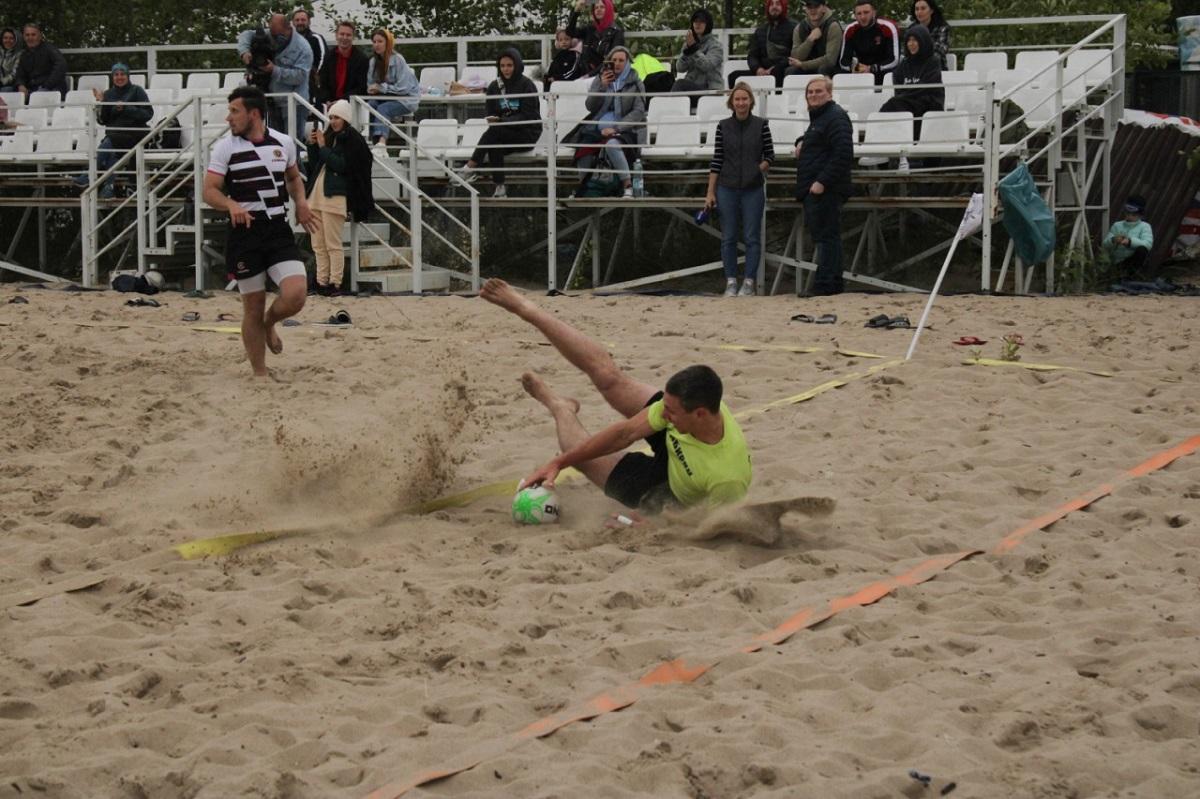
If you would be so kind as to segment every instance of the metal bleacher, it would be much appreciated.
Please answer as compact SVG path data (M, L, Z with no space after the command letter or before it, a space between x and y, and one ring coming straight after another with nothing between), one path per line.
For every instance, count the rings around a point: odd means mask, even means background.
M932 210L962 208L971 190L984 193L987 223L975 240L981 251L981 288L1001 291L1012 266L1013 291L1028 292L1034 272L1005 252L996 279L992 248L993 194L1003 160L1019 156L1029 162L1054 213L1075 217L1071 246L1085 238L1089 220L1104 209L1085 200L1109 180L1108 152L1121 111L1125 18L1119 15L1062 18L1092 24L1093 31L1075 43L1048 48L957 53L963 69L944 72L945 110L926 113L917 129L911 114L879 111L898 87L875 85L872 75L835 75L834 98L854 119L856 158L875 159L876 167L859 166L854 177L862 189L846 207L865 218L845 234L859 239L846 279L883 289L916 290L891 278L908 263L948 245L914 255L883 250L882 226L913 218L932 228L954 227ZM540 98L543 131L535 147L508 159L510 195L494 199L456 175L486 130L480 96L447 96L451 82L483 86L497 74L493 64L468 64L461 46L457 65L427 65L418 72L423 94L419 120L385 121L362 98L354 98L355 126L387 121L392 147L376 159L375 184L381 223L349 227L351 282L422 291L447 287L456 281L479 287L480 209L545 209L547 287L570 286L583 269L581 246L564 282L559 276L559 243L581 235L595 242L613 232L613 220L634 213L664 213L681 224L701 202L716 121L729 113L723 93L699 96L659 95L648 98L641 158L648 195L631 199L569 197L579 178L571 149L562 140L585 117L590 80L561 82ZM209 148L226 132L224 93L242 80L242 72L156 70L138 74L155 112L144 140L104 174L96 166L96 147L105 135L96 118L92 88L107 88L107 75L82 75L64 99L54 94L1 95L16 126L0 139L0 168L22 195L0 200L32 208L79 208L79 254L83 284L103 284L103 270L177 264L190 286L210 285L221 264L216 215L197 205ZM764 254L757 284L794 269L797 292L814 266L804 255L805 225L789 189L794 180L794 145L808 127L804 76L789 77L778 90L772 77L746 77L756 94L755 112L769 119L778 158L768 180L768 213L789 219L787 243ZM720 264L670 265L661 273L611 285L593 252L592 285L634 286L712 270ZM955 26L1054 24L1051 20L954 21ZM156 146L164 130L178 124L182 141L174 150ZM292 95L288 106L322 119L321 110ZM79 196L67 187L76 175L87 174L88 185ZM110 176L121 190L110 200L99 191ZM925 166L902 170L900 159L935 159ZM1020 108L1019 119L1003 119L1006 100ZM1053 260L1045 266L1046 287L1053 288ZM730 58L725 73L746 65ZM716 235L714 229L687 226L703 235Z

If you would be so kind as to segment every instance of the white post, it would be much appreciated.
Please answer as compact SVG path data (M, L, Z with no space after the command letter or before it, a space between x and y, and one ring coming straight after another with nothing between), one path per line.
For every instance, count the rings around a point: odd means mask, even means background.
M194 138L193 143L192 163L193 169L193 196L195 209L193 227L194 275L195 289L201 291L205 289L204 250L203 188L204 180L204 150L200 138ZM197 97L197 128L202 131L202 116L200 110L201 101Z
M550 133L547 150L547 214L548 234L547 239L548 273L547 278L548 290L557 289L557 232L556 188L557 162L557 126L556 105L557 95L552 91L547 96L547 110Z
M960 240L970 235L979 228L980 224L987 221L983 219L985 204L984 199L987 191L985 186L985 195L974 194L968 204L937 278L928 298L904 359L911 360L920 336L939 291Z

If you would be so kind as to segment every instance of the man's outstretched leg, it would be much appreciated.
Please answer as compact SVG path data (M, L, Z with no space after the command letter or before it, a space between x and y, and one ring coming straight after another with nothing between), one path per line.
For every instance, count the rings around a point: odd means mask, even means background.
M608 351L600 344L542 309L516 291L503 280L494 277L486 282L479 294L482 298L513 313L536 327L569 362L586 374L610 406L628 419L636 415L658 391L653 386L637 381L624 374L616 365Z
M586 440L590 435L579 421L577 416L580 406L577 400L559 395L548 387L538 376L527 372L521 376L522 387L532 397L544 405L550 412L555 422L560 451L566 452ZM612 471L623 455L618 453L605 456L581 463L575 467L597 486L603 490Z

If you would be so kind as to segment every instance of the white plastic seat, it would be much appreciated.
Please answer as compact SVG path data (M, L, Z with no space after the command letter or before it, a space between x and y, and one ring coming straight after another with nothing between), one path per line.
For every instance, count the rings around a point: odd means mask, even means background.
M732 72L748 70L748 61L745 59L726 59L723 65L723 79L728 85L728 77Z
M883 101L882 96L875 88L874 75L867 73L841 73L833 77L832 99L848 112L853 111L864 119L870 114L878 111Z
M235 72L225 72L222 82L222 91L227 93L231 91L235 88L244 84L245 78L245 73L240 70Z
M488 124L486 120L481 118L473 118L467 120L461 127L459 132L461 136L459 144L451 153L449 157L463 160L468 159L478 145L483 133L487 130Z
M690 115L690 101L687 96L673 95L658 95L650 98L646 115L647 135L651 140L658 130L658 124L662 119Z
M109 88L110 84L110 78L108 75L91 74L78 76L76 87L76 91L84 90L90 92L93 88L98 89L102 92Z
M555 132L557 141L561 143L565 136L589 114L586 108L586 96L582 94L566 94L555 97Z
M765 93L774 93L777 87L774 76L770 75L750 75L739 78L739 82L746 82L756 94L761 95Z
M1079 104L1085 99L1087 91L1086 76L1086 70L1079 66L1069 66L1064 70L1063 81L1063 98L1064 108Z
M923 115L920 136L916 145L911 149L910 154L919 155L982 155L983 148L971 140L968 113L964 111L930 111Z
M144 73L134 73L130 75L130 81L134 84L140 86L145 89L147 86L147 75Z
M90 109L77 105L75 106L68 106L57 109L49 119L49 125L53 128L76 128L83 127L86 123L86 116Z
M49 126L49 116L48 109L44 107L26 107L24 108L18 108L14 113L10 115L10 120L15 121L18 125L25 126L34 130L40 130Z
M773 119L769 121L776 158L794 158L794 148L796 140L802 137L808 128L809 121L807 117L794 116L786 119Z
M448 152L458 145L458 124L456 120L450 119L424 119L419 121L416 139L417 143L428 155L438 158L444 158Z
M68 91L63 104L68 107L75 106L93 106L96 101L95 97L90 89L77 89Z
M451 66L444 67L422 67L418 80L423 93L430 88L438 90L444 94L448 92L451 84L455 79L455 67Z
M555 81L552 85L552 92L557 95L572 94L586 94L589 90L593 79L589 77L568 81Z
M150 82L151 88L170 88L178 91L183 88L183 77L182 73L166 72L159 72L155 74Z
M34 131L29 128L13 130L10 135L0 137L0 156L10 159L24 160L34 153Z
M221 90L221 77L220 73L212 72L195 72L187 74L186 84L186 88L190 90L201 89L213 93Z
M786 75L782 85L782 91L788 113L793 113L798 109L807 108L806 89L808 82L815 76L811 75Z
M696 118L707 123L727 116L731 113L727 105L727 96L707 95L699 98L695 113Z
M56 108L62 104L62 99L59 93L55 91L38 91L29 93L27 106L31 108Z
M13 91L9 92L0 92L0 99L11 113L17 109L25 106L25 96L20 92Z
M1030 50L1028 51L1018 51L1015 58L1014 69L1023 69L1039 76L1039 80L1045 81L1053 78L1053 65L1058 59L1060 55L1058 51L1052 50Z
M986 76L991 70L1006 70L1008 66L1007 52L997 51L967 53L964 60L963 69L973 71L982 76Z
M913 115L909 112L873 112L867 119L863 144L855 149L855 156L879 156L896 157L907 154L913 147Z
M49 128L40 132L37 137L36 148L33 158L39 161L72 161L83 160L80 155L75 153L73 130Z
M958 56L954 53L947 53L946 57L947 71L958 71Z
M218 90L207 87L187 87L175 90L175 96L176 102L181 102L196 97L206 98L214 95Z
M1112 50L1080 50L1070 54L1067 58L1067 71L1078 69L1086 72L1085 82L1088 89L1105 84L1109 81L1112 70Z
M657 158L686 158L700 153L700 140L701 122L690 115L671 115L661 117L653 145L643 149L643 156Z
M472 87L485 87L498 77L497 67L493 65L469 65L463 68L462 76L459 78L459 82L465 86Z
M996 99L1004 99L1006 95L1011 94L1018 86L1031 78L1031 73L1025 70L1004 70L989 73L987 80L995 83L995 93Z

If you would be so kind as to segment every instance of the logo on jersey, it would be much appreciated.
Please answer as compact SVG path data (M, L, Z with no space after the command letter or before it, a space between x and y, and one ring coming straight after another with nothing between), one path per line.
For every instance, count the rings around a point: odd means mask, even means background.
M275 149L273 155L275 159L283 159L283 153L281 149Z

